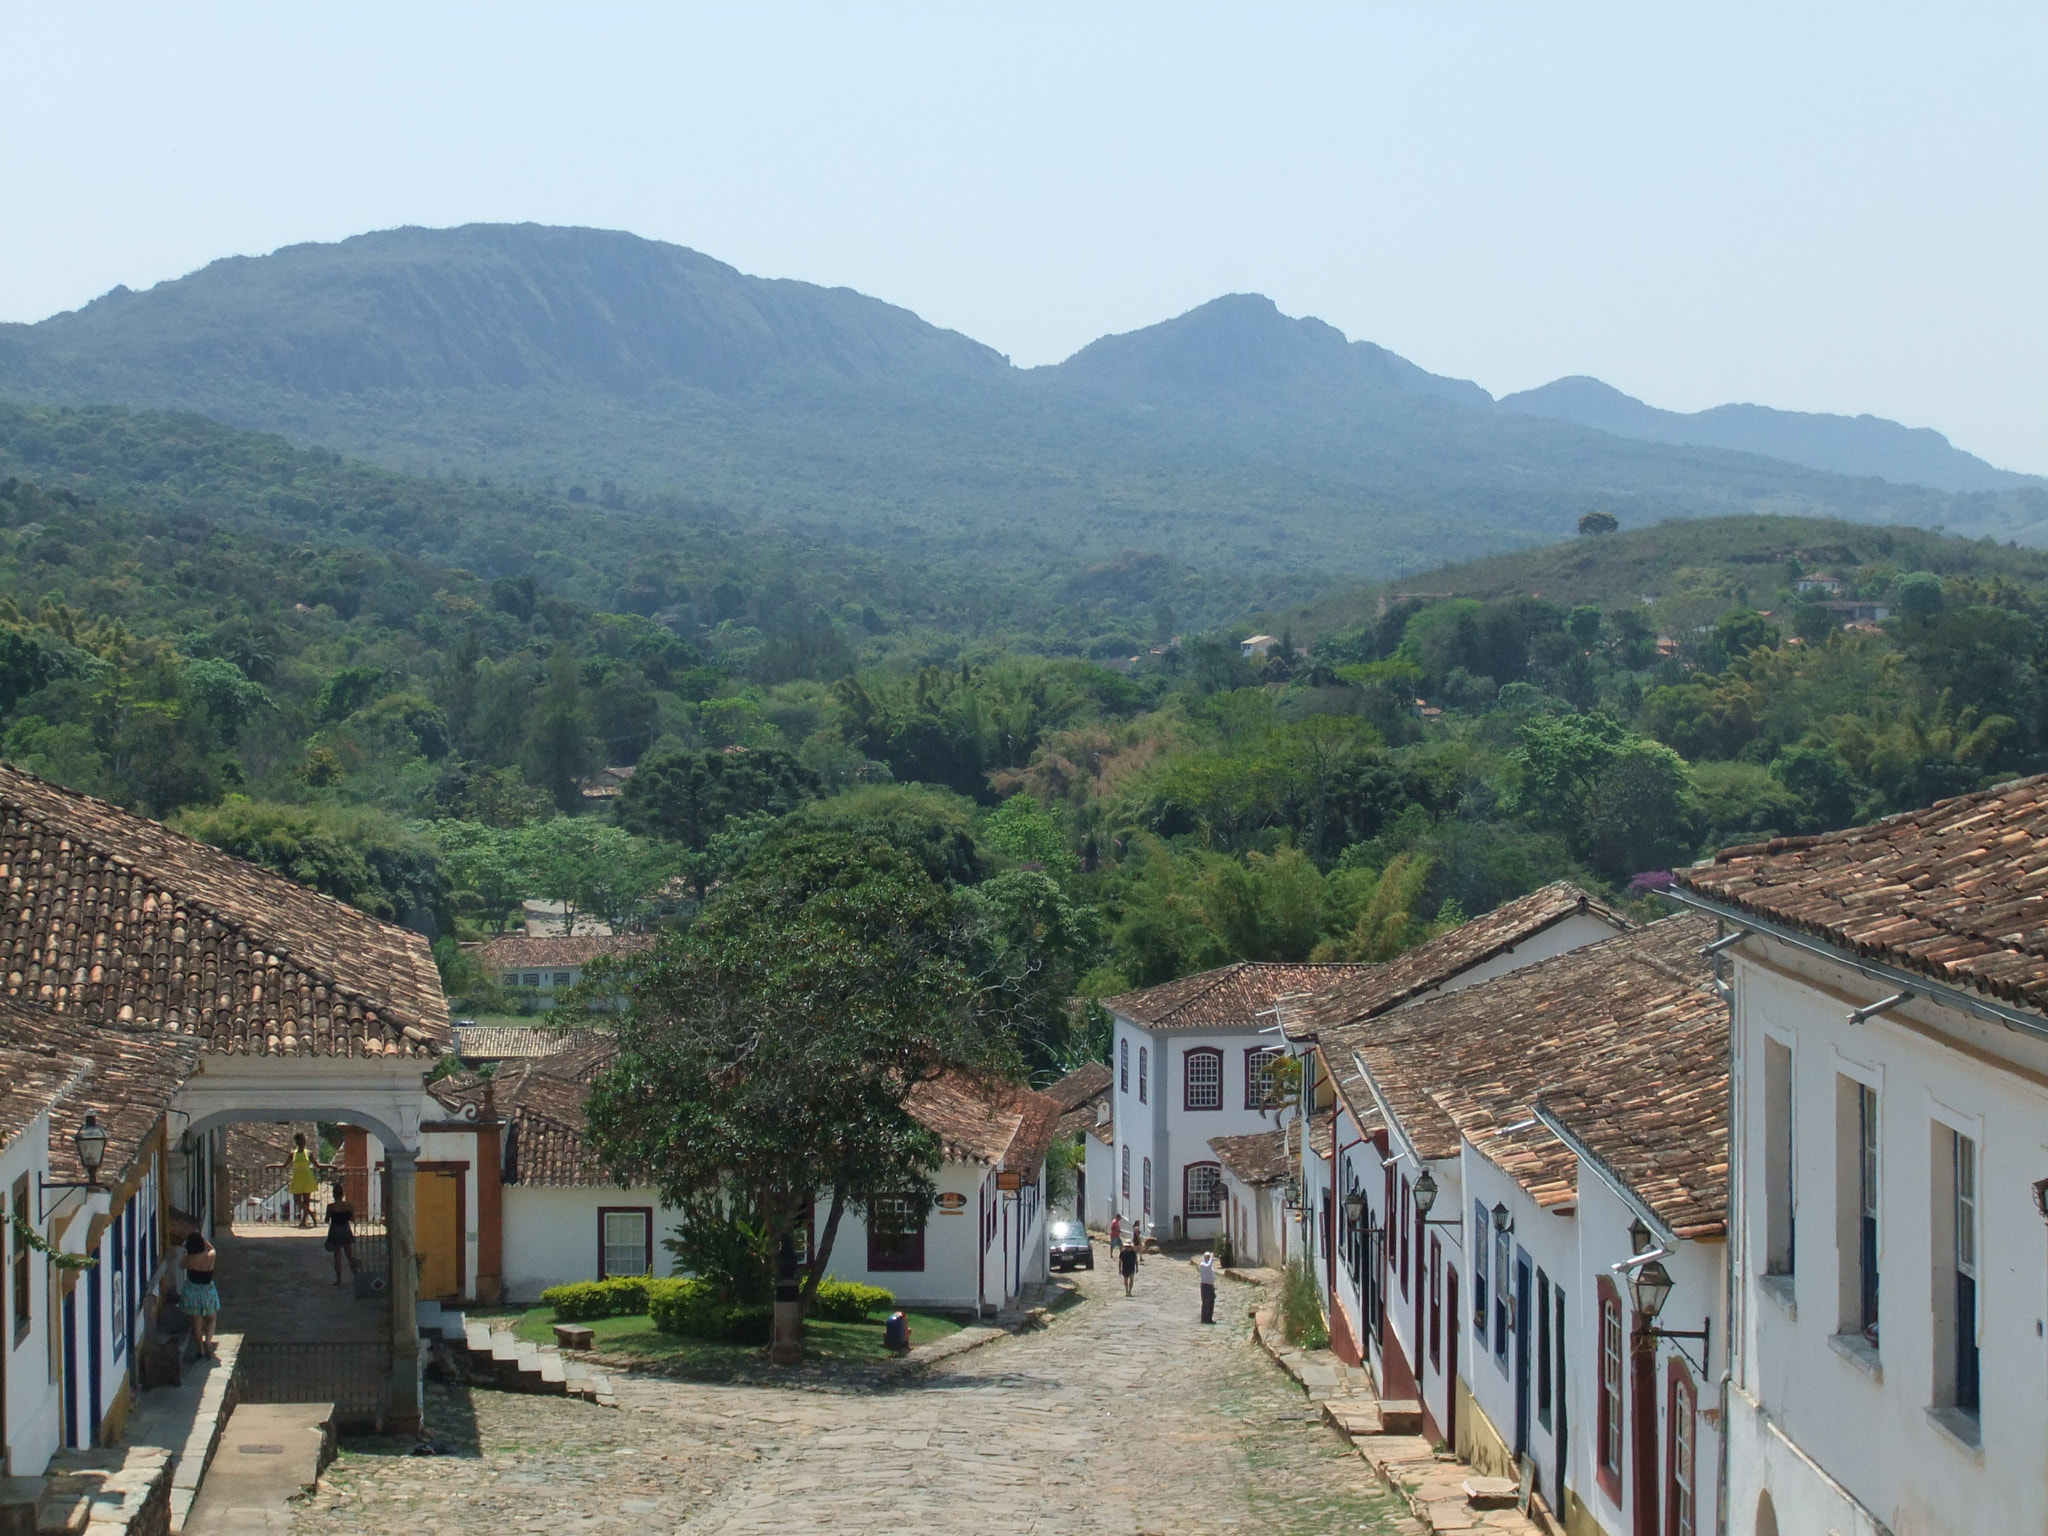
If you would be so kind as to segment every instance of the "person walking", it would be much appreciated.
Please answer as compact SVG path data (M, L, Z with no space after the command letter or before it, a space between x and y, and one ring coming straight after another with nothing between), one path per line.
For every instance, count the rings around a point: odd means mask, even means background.
M1197 1267L1201 1300L1201 1324L1214 1324L1216 1272L1215 1256L1212 1250L1202 1253Z
M288 1190L292 1198L297 1226L304 1228L312 1225L311 1198L320 1186L320 1176L323 1168L308 1150L304 1132L296 1132L294 1136L294 1148L288 1164Z
M218 1358L214 1332L221 1303L215 1280L217 1250L201 1233L195 1230L185 1239L184 1276L179 1303L189 1319L193 1341L201 1357Z
M1123 1236L1121 1214L1113 1214L1109 1227L1109 1244L1112 1260L1119 1263L1123 1245Z
M338 1180L332 1184L332 1196L327 1213L328 1229L324 1247L333 1257L336 1287L343 1285L342 1264L346 1257L351 1280L359 1270L353 1252L355 1238L352 1225L354 1212L352 1205L347 1199L343 1182Z
M1123 1248L1119 1260L1119 1265L1126 1297L1131 1296L1137 1271L1138 1253L1135 1245L1128 1245Z

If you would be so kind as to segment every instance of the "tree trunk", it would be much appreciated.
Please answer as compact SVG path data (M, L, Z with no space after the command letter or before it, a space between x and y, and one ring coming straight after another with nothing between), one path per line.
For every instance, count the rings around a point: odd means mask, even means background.
M845 1190L835 1186L826 1223L813 1245L813 1253L805 1273L801 1296L802 1305L806 1314L815 1297L817 1289L827 1271L837 1232L845 1206Z

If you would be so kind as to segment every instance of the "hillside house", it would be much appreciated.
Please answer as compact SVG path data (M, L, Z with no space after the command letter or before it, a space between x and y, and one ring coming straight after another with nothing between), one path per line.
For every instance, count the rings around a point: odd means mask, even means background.
M1677 875L1676 898L1719 920L1728 942L1735 1093L1731 1380L1727 1396L1729 1531L1744 1536L1831 1530L1863 1536L1889 1531L1944 1536L2048 1527L2048 1443L2041 1435L2043 1298L2048 1289L2048 926L2040 872L2048 861L2048 778L2030 778L1849 831L1734 848Z
M1845 586L1840 578L1824 572L1816 572L1803 575L1794 582L1794 590L1800 594L1827 597L1839 596Z
M1241 657L1246 660L1261 660L1271 655L1281 644L1279 638L1270 635L1260 634L1249 637L1241 642Z
M507 988L535 992L550 1007L557 995L580 983L586 967L596 960L622 957L651 948L652 937L611 935L608 931L594 934L525 936L506 936L481 945L474 953L477 963Z

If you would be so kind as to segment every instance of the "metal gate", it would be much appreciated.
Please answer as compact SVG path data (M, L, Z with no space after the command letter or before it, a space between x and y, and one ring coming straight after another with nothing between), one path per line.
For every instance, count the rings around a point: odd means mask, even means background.
M239 1124L230 1128L223 1168L230 1223L236 1226L294 1226L299 1220L295 1201L289 1190L289 1163L295 1127ZM308 1199L307 1223L311 1229L325 1233L337 1181L354 1213L351 1224L355 1239L356 1295L383 1295L389 1278L388 1235L384 1219L388 1196L388 1175L383 1168L344 1167L323 1172L320 1186ZM303 1127L312 1143L318 1128Z
M381 1430L392 1392L392 1352L388 1343L358 1343L244 1342L238 1350L233 1381L234 1399L239 1402L259 1404L332 1402L337 1429Z

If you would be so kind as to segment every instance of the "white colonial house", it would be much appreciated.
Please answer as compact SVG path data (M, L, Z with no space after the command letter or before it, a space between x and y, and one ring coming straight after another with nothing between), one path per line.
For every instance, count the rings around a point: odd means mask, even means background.
M911 1115L940 1137L944 1162L934 1179L938 1199L919 1224L913 1217L885 1226L872 1219L878 1211L844 1213L828 1270L836 1277L886 1287L905 1305L980 1314L998 1311L1046 1282L1048 1270L1045 1162L1061 1113L1058 1101L1020 1085L955 1073L919 1084L905 1103Z
M1719 919L1731 973L1736 1104L1727 1531L1740 1536L1827 1532L1932 1536L2048 1530L2048 1442L2042 1414L2048 1359L2048 887L2048 780L2035 777L1850 831L1732 849L1679 875L1676 898Z
M1212 1239L1223 1227L1225 1174L1209 1143L1214 1138L1274 1131L1280 1115L1272 1067L1284 1053L1273 1010L1278 1000L1377 968L1354 965L1241 962L1179 980L1102 1000L1113 1020L1110 1069L1114 1075L1115 1209L1128 1222L1141 1222L1145 1233L1165 1238Z
M1529 1476L1535 1495L1574 1532L1700 1531L1713 1528L1717 1445L1711 1425L1725 1331L1719 1324L1727 1195L1725 1011L1700 950L1712 928L1697 918L1672 918L1353 1026L1325 1030L1317 1043L1335 1098L1335 1158L1319 1164L1331 1184L1316 1192L1314 1228L1331 1236L1317 1254L1333 1322L1372 1368L1384 1399L1418 1414L1422 1430L1493 1476Z

